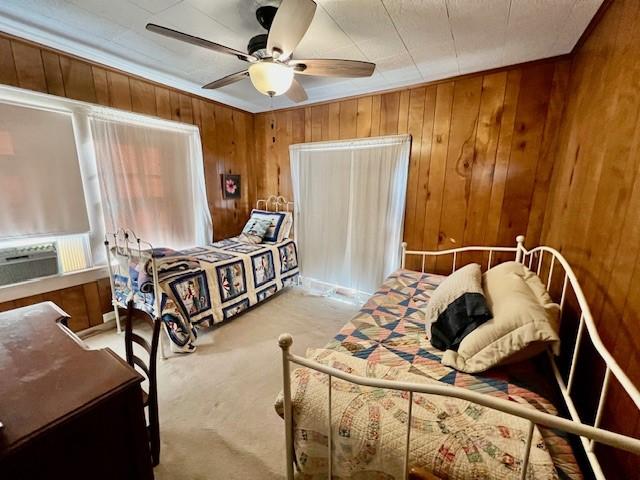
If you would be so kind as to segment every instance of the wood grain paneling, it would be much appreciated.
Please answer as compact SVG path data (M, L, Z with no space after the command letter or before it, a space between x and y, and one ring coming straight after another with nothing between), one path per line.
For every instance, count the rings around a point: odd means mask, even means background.
M556 151L550 158L555 164L542 235L543 241L561 250L573 265L584 289L605 344L636 385L640 385L640 298L637 287L640 277L640 90L640 31L637 27L640 17L640 3L634 0L614 0L591 33L576 51L572 64L565 113L561 121ZM640 437L640 418L635 407L623 393L617 382L613 382L605 414L605 424L620 432ZM640 458L605 449L600 449L609 478L636 478L640 469ZM601 365L589 364L584 366L596 380L601 374ZM593 356L586 350L586 358Z
M218 239L235 235L240 232L256 199L256 192L253 156L254 123L252 114L170 88L6 35L0 33L0 83L102 105L197 125L200 129L209 204L214 225L214 236ZM111 309L108 282L100 281L49 293L0 304L2 310L50 299L66 310L72 316L70 326L77 331L102 322L102 315ZM222 200L220 174L225 172L242 174L242 197L237 200Z
M405 223L405 238L411 248L445 248L467 244L499 244L512 245L517 234L528 233L530 242L537 243L540 238L552 164L551 150L563 105L564 92L569 76L569 59L561 58L390 92L305 107L263 113L255 115L257 195L273 192L292 197L288 150L290 144L312 141L322 141L410 133L412 138ZM443 271L448 266L444 263L428 266Z

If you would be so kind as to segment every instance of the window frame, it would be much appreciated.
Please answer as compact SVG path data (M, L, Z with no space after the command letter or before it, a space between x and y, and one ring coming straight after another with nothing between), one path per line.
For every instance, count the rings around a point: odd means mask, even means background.
M0 85L0 102L71 114L74 134L90 229L87 235L87 268L68 272L61 272L56 275L35 278L22 282L0 286L0 303L92 282L108 276L106 253L104 247L105 227L98 171L90 125L91 117L102 117L119 118L126 122L148 127L157 127L188 132L200 146L199 153L203 160L200 132L198 126L97 105L91 103L65 98L6 85ZM0 249L36 243L56 241L67 236L57 236L14 238L0 241Z

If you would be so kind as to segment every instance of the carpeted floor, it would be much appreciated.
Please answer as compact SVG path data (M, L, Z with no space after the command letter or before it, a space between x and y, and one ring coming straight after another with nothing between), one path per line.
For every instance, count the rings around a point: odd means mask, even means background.
M273 409L273 402L281 387L281 364L277 336L286 331L294 337L293 351L301 355L310 347L322 347L356 312L359 307L334 299L309 295L299 288L286 290L266 303L215 329L201 331L197 352L185 355L175 355L164 361L158 360L158 380L161 429L161 464L154 470L158 480L251 479L269 479L284 478L284 425ZM91 348L110 347L120 355L124 354L123 336L110 331L87 337L85 341Z

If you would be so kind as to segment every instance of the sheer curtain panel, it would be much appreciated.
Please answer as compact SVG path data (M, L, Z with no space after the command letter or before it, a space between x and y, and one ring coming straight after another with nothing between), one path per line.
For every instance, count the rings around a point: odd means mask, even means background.
M400 266L400 244L402 240L410 145L410 136L402 135L345 141L299 144L290 146L291 169L296 210L295 234L298 243L301 272L305 278L363 293L373 293L387 275Z
M198 130L193 127L176 125L170 128L152 120L140 123L106 114L91 117L90 126L95 152L106 229L111 232L121 227L130 228L141 238L157 246L179 248L205 244L212 240L212 223L207 201L204 179L203 161Z
M0 240L41 236L54 236L87 233L90 229L76 144L72 116L70 112L0 102L0 205Z

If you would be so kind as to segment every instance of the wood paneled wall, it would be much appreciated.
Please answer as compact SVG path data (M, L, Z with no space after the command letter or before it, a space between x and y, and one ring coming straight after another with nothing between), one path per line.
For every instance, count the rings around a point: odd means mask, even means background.
M0 33L0 83L124 110L196 125L200 128L209 206L213 220L215 238L219 239L238 234L256 200L255 177L253 170L253 114L192 95L12 37ZM71 315L70 327L79 330L102 323L102 314L111 310L110 301L102 301L110 295L108 282L101 281L0 304L2 310L46 300L53 300ZM220 175L225 172L242 174L242 197L237 200L223 200Z
M635 384L640 386L640 234L640 31L640 3L636 0L615 0L574 57L565 113L554 158L555 167L542 236L544 242L560 249L576 269L605 344ZM609 395L607 422L617 430L640 438L640 419L633 405L623 394L615 381ZM640 457L606 452L610 478L637 478L640 471ZM597 387L602 374L599 369L591 379Z
M514 245L516 234L526 234L532 245L540 239L553 163L553 148L561 117L570 64L566 57L493 72L481 73L423 86L307 107L257 114L255 120L257 189L259 194L275 191L292 198L288 148L293 143L357 138L406 133L412 136L404 236L410 249L440 249L469 244Z

